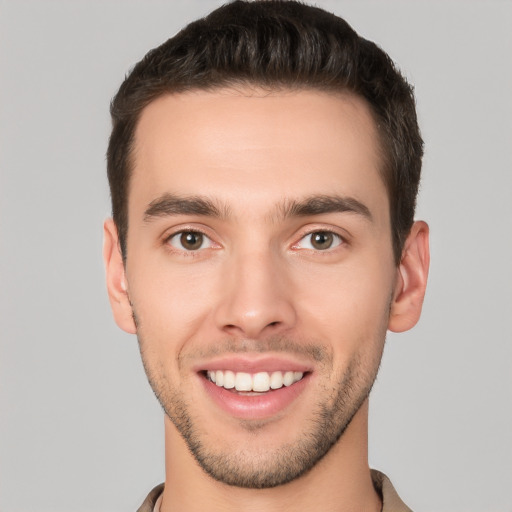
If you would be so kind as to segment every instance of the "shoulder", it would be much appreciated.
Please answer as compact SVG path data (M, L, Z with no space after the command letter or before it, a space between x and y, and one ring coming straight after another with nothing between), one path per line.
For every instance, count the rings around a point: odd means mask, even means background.
M371 474L374 487L381 496L383 504L382 512L413 512L400 498L388 477L382 472L372 469Z
M164 484L161 484L153 488L142 504L137 510L137 512L154 512L154 508L157 500L162 493L164 489Z

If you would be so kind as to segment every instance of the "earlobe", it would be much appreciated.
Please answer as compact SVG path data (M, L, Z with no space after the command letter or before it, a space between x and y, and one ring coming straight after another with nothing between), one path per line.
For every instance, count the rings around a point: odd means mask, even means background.
M133 314L128 294L128 288L126 280L125 269L119 243L117 228L112 219L107 219L104 224L104 240L103 253L106 275L107 288L110 302L115 321L120 328L125 331L132 334L136 334L136 327L133 318Z
M411 329L419 320L422 308L427 282L430 258L429 247L429 227L424 221L417 221L413 225L405 243L400 264L397 270L397 280L389 320L388 329L395 332L401 332Z

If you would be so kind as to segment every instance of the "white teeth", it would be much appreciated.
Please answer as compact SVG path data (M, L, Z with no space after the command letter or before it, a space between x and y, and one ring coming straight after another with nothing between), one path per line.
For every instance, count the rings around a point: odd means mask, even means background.
M289 371L284 374L283 381L284 385L288 387L289 386L294 383L294 372Z
M262 392L267 392L270 388L270 375L266 372L261 372L253 375L253 385L252 387L253 391Z
M273 372L270 378L270 385L271 389L278 389L282 387L283 387L283 376L282 372Z
M235 377L235 389L238 391L251 391L253 383L251 374L242 372L238 372Z
M235 388L238 391L248 392L252 391L257 392L266 392L272 389L279 389L285 386L289 386L297 382L303 378L303 372L297 372L289 371L285 372L277 371L270 374L267 372L259 372L255 374L251 374L244 372L238 372L217 370L215 371L207 371L207 378L218 386L227 389L231 389Z
M235 387L235 376L234 372L228 370L224 372L224 380L223 387L227 389L231 389Z

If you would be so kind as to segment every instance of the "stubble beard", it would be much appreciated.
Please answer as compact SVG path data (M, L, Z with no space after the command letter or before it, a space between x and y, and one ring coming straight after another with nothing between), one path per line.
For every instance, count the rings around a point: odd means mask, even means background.
M371 361L354 358L344 372L337 376L336 383L329 388L325 386L318 393L319 399L308 419L304 421L304 428L298 440L284 444L273 450L254 451L244 447L233 447L230 451L215 449L217 444L208 440L208 426L194 417L184 392L171 386L164 369L152 364L144 349L146 345L139 331L138 337L143 364L150 384L165 413L172 422L186 443L192 455L203 470L215 480L231 486L256 489L271 488L291 482L307 473L320 461L339 440L368 396L378 373L385 336L385 329L378 341L381 350L371 354ZM265 422L243 422L239 424L253 435L264 434ZM311 350L324 355L321 366L325 375L332 369L332 356L326 356L323 346ZM285 346L290 347L293 342L287 342Z

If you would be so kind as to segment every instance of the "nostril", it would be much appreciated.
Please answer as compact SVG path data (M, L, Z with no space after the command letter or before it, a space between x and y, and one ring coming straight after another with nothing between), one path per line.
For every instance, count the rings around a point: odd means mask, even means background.
M246 325L240 326L236 324L228 324L224 325L223 330L227 333L232 335L237 334L242 334L250 338L256 338L262 333L259 331L268 329L270 333L273 332L280 327L283 323L279 321L274 321L267 324L263 324L263 330L261 326L256 326Z
M236 334L243 333L243 329L239 327L235 324L226 324L223 328L226 333L231 334Z

